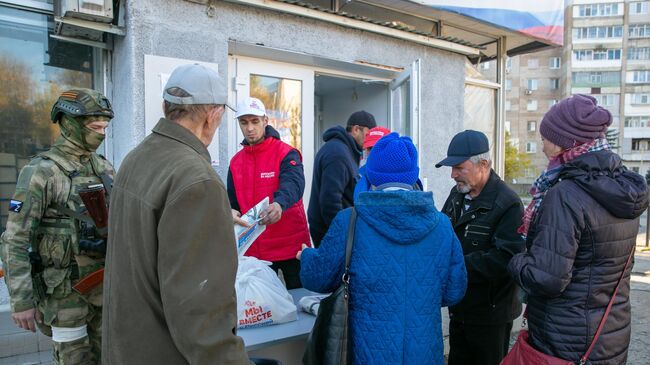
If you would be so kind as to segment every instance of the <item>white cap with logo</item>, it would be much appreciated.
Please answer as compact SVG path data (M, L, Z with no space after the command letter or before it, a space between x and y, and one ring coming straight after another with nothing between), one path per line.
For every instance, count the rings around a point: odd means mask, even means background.
M238 118L245 115L264 116L266 115L266 111L265 107L263 103L260 99L249 97L247 97L238 103L237 111L235 117Z

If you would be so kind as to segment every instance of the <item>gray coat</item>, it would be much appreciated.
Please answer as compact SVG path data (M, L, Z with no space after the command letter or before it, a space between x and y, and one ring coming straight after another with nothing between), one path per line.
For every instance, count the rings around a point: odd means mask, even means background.
M529 252L514 256L507 268L518 283L528 294L528 319L531 343L540 351L567 360L577 362L589 346L625 266L627 259L634 248L639 227L639 217L648 205L648 194L645 181L641 176L626 169L617 155L609 151L589 152L565 164L559 176L560 181L549 189L529 229L528 236ZM601 335L589 359L592 365L612 365L625 364L630 337L630 266L625 272L616 298Z
M242 339L235 335L236 319L236 299L234 287L237 263L232 217L225 187L211 167L208 150L188 129L162 118L149 136L126 157L115 180L110 205L109 243L106 261L102 363L110 364L249 364Z

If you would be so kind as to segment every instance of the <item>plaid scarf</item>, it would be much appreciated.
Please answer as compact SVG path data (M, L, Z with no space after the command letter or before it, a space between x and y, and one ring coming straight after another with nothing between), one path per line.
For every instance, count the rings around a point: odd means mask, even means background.
M529 227L542 203L544 196L549 189L557 183L560 171L563 169L564 164L586 153L604 150L609 150L610 146L605 138L601 138L576 146L565 151L554 159L550 161L547 170L543 171L533 184L529 192L533 198L531 202L525 210L521 225L517 231L525 238L527 235Z

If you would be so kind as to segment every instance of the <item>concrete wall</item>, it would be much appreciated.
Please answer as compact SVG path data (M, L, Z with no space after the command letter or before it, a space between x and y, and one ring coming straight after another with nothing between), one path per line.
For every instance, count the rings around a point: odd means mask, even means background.
M441 206L452 184L447 171L436 170L433 164L445 155L448 142L455 133L463 129L464 56L383 36L299 17L225 2L215 2L215 17L206 15L206 6L179 0L135 0L126 2L127 36L116 38L113 56L113 102L117 116L113 124L114 162L118 167L125 156L145 135L144 110L144 55L148 54L218 63L221 76L228 77L228 40L235 40L348 61L360 60L372 63L403 67L410 65L414 59L422 59L421 153L425 162L421 169L423 177L428 179L429 187L433 188L437 206ZM218 173L224 178L228 163L228 123L223 123L219 131L220 157Z

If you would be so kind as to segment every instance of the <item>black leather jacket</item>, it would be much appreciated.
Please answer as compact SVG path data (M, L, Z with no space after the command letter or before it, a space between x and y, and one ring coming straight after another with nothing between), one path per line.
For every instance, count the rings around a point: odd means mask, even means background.
M521 224L523 207L520 199L499 177L495 172L491 171L489 179L479 196L472 200L468 210L462 214L465 195L453 188L441 211L451 218L454 230L462 245L468 277L468 285L465 297L459 304L450 308L450 318L467 324L494 325L510 322L520 315L522 306L518 298L516 285L508 273L506 268L512 256L525 250L524 240L516 231Z

